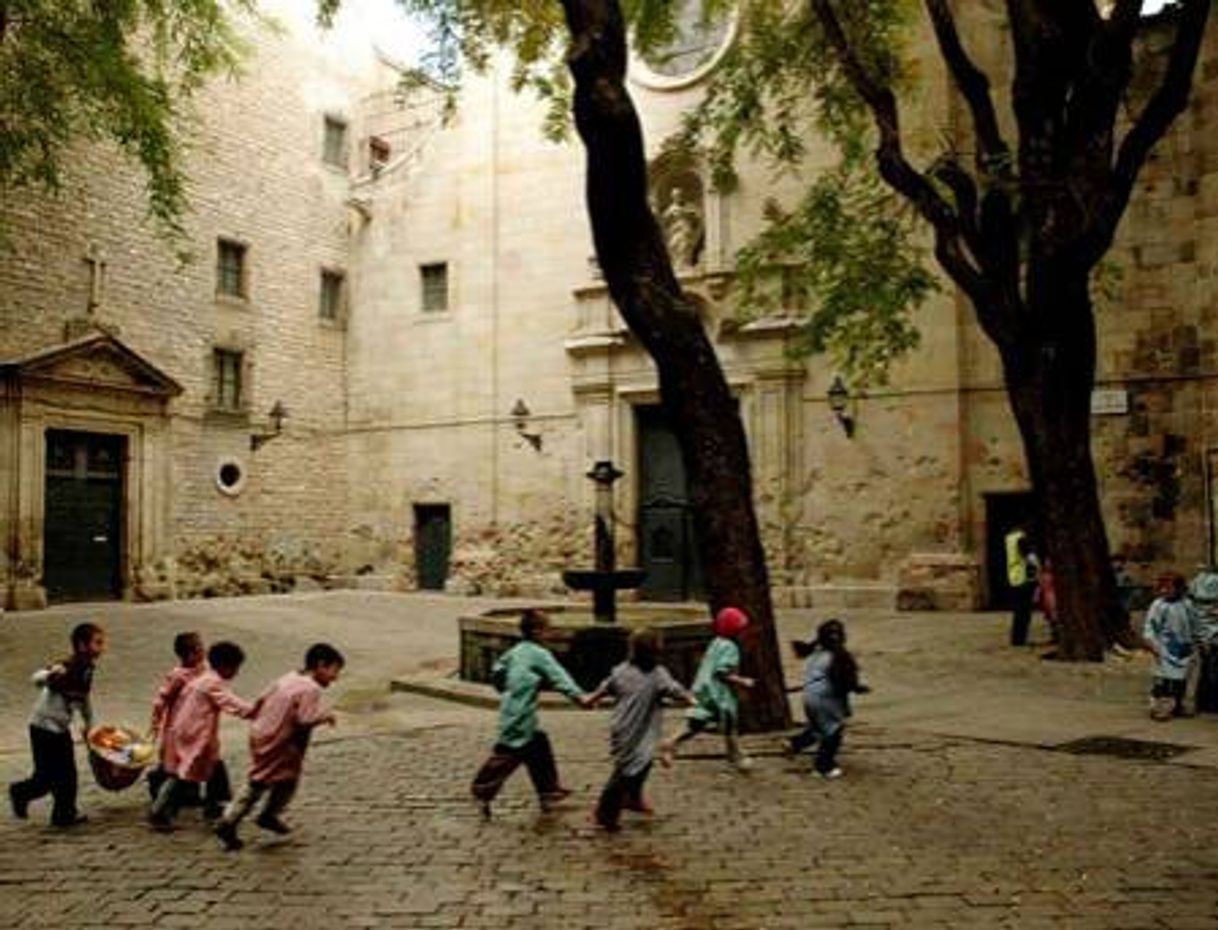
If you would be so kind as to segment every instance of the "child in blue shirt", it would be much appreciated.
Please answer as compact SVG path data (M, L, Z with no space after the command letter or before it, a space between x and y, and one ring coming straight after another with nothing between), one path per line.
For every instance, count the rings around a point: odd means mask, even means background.
M1187 679L1199 636L1197 614L1185 596L1187 588L1185 579L1180 574L1172 574L1160 580L1160 596L1153 601L1145 616L1143 631L1144 643L1157 659L1151 693L1151 719L1164 721L1174 716L1185 716L1184 697Z
M815 639L810 642L794 641L792 645L797 655L806 659L802 692L807 723L804 730L791 739L788 748L791 755L800 753L819 742L815 766L817 774L826 779L835 779L844 774L835 761L843 740L846 719L851 716L850 697L851 693L867 693L870 689L860 682L856 660L845 647L846 635L843 622L832 618L819 625Z

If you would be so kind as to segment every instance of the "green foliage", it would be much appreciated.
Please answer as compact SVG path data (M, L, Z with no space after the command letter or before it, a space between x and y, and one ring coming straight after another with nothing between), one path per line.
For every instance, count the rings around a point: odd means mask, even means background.
M146 174L149 212L171 236L179 234L186 201L180 161L183 132L189 120L188 100L210 76L237 68L243 49L235 30L235 16L256 15L253 0L0 0L0 190L35 185L54 191L60 186L63 160L75 139L111 140L141 164Z
M910 313L938 288L936 278L925 268L923 251L914 245L917 233L913 211L872 172L856 162L846 162L821 174L809 185L796 208L788 212L771 201L766 208L767 229L738 253L739 304L748 315L771 314L809 308L797 353L828 353L854 384L884 383L890 362L916 346L919 340Z
M767 228L737 255L739 313L745 317L800 308L806 321L798 352L828 354L854 384L885 381L890 362L919 344L912 314L938 286L919 242L920 224L905 200L886 187L878 177L871 154L875 144L871 116L839 68L837 56L828 49L820 21L808 4L751 3L738 41L717 70L703 103L687 116L675 147L706 157L715 187L724 192L737 184L735 165L741 155L810 177L797 204L789 209L772 202L766 210ZM867 71L883 81L901 87L909 81L908 70L902 63L903 35L912 8L908 0L866 0L836 7ZM837 156L834 164L809 170L807 140L816 136L831 141Z

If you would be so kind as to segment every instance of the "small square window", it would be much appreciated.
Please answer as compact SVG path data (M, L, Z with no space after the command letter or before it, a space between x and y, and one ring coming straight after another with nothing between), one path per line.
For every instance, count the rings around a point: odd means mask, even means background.
M347 164L347 123L336 117L327 116L324 120L323 155L323 161L331 165L345 168Z
M213 356L213 389L214 407L226 410L240 410L243 401L242 384L242 373L244 358L243 352L221 349L215 349Z
M434 263L420 266L422 293L422 311L427 312L443 312L449 310L448 279L448 269L446 263Z
M320 277L319 308L319 317L324 320L333 321L338 321L342 317L345 292L345 276L341 271L322 269Z
M240 298L244 299L247 295L246 286L246 264L247 246L231 240L220 239L218 242L216 291L218 295Z

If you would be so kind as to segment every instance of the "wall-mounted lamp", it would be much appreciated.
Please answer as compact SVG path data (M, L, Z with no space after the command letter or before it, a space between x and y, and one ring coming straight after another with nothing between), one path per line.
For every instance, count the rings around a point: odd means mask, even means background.
M526 430L531 412L522 399L517 399L510 412L517 435L529 443L535 451L540 451L542 447L542 435L537 432L530 432Z
M271 428L270 432L250 434L250 446L251 452L257 451L262 445L279 436L282 432L284 420L290 415L280 399L276 401L268 413Z
M847 406L850 400L849 392L840 375L834 377L834 380L827 392L828 404L849 439L854 435L855 425L855 419L846 413Z

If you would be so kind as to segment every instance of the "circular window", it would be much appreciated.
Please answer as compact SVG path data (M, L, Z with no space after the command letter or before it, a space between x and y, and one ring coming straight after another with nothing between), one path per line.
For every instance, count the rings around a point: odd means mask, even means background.
M666 42L657 45L639 54L631 74L640 84L657 89L671 89L686 86L703 77L718 61L729 47L736 29L736 12L730 9L707 18L702 0L674 0L673 36Z
M225 459L220 462L217 468L215 476L216 486L220 492L229 496L236 496L242 491L245 481L245 468L237 459Z

